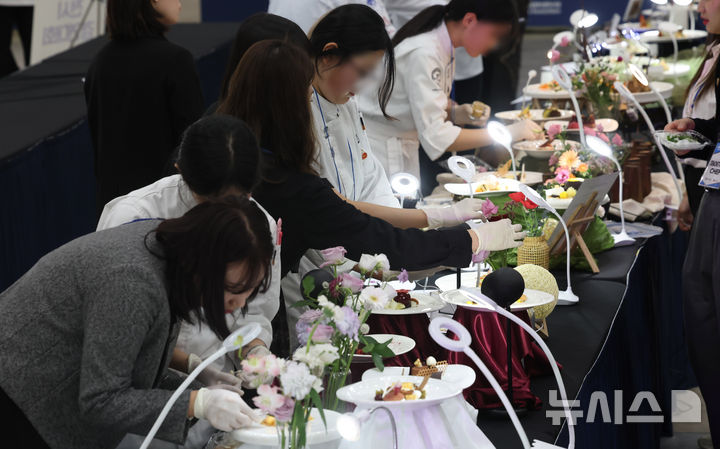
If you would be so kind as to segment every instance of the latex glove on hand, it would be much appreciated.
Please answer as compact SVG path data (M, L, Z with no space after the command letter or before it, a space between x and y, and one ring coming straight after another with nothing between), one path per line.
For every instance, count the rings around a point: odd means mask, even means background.
M481 211L484 200L470 198L466 198L456 203L449 207L438 207L423 209L426 214L429 228L452 227L464 223L469 220L476 219L486 219Z
M470 125L481 127L485 126L490 117L491 111L490 107L486 105L481 116L475 116L473 113L473 106L470 104L454 105L454 123L459 126Z
M535 140L542 139L544 136L543 128L531 120L525 119L507 126L508 129L512 137L513 142L524 140Z
M526 235L522 230L522 226L518 224L513 225L509 219L503 219L498 221L479 224L476 228L470 230L476 234L479 241L479 245L476 254L482 251L497 251L521 246L522 242Z
M261 422L263 418L259 412L251 408L238 394L223 388L209 389L205 387L197 391L194 404L193 413L194 417L198 419L203 419L207 421L216 429L227 432L242 428L249 427Z
M242 381L235 376L229 373L225 373L215 368L211 365L204 369L197 377L198 381L207 386L211 386L219 384L224 384L233 386L239 388L242 386ZM202 363L202 359L198 356L194 354L190 354L188 358L188 374L192 372Z

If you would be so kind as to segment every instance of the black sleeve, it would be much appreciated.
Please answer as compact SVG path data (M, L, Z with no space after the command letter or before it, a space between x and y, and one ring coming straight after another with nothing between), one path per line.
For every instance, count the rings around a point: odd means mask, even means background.
M471 237L466 229L454 229L423 231L418 229L399 229L382 220L363 213L337 196L327 181L316 177L308 177L307 187L302 189L303 198L299 198L297 219L309 249L321 250L329 247L342 246L347 250L347 258L357 261L363 253L372 254L383 253L388 257L392 269L420 270L440 266L464 267L470 263L472 254Z
M168 78L168 101L170 112L172 131L177 146L181 137L186 128L200 118L204 111L204 102L199 79L192 54L185 49L181 49L174 58L176 62L170 67L171 72Z
M700 119L692 119L695 123L695 130L709 139L714 144L701 151L693 151L685 155L678 157L683 158L691 157L702 160L709 160L714 151L714 146L718 140L718 131L720 131L717 117L708 120Z

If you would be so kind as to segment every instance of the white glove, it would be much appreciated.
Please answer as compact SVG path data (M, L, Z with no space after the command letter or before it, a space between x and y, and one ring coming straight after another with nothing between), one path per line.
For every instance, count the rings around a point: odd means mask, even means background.
M237 393L220 388L216 389L203 388L197 391L194 405L193 414L195 418L207 420L215 429L227 432L246 427L250 427L255 423L259 423L263 419L258 411L253 410Z
M527 119L513 123L507 127L512 137L512 141L514 142L522 140L538 140L544 137L543 129L537 124L531 120Z
M471 229L476 235L479 241L479 245L476 253L483 251L497 251L506 249L519 247L526 235L522 230L522 226L518 224L513 225L509 219L503 219L498 221L479 224L476 229Z
M242 385L245 388L252 389L251 381L253 380L254 376L246 373L242 370L238 370L233 372L233 374ZM264 345L256 345L249 350L245 356L247 358L252 355L261 358L271 354L270 350Z
M454 114L453 122L457 125L461 126L466 125L471 125L484 127L490 117L491 111L491 107L486 106L481 117L477 117L473 115L473 108L471 104L463 104L461 105L455 105L453 110Z
M244 358L250 357L249 356L253 355L259 358L262 358L266 356L271 354L271 351L264 345L260 344L260 345L253 346L247 353Z
M211 386L219 384L225 384L240 388L242 385L242 381L230 373L225 373L211 366L204 369L197 377L198 381L207 386ZM188 358L188 374L192 372L202 363L202 359L198 356L194 354L190 354Z
M461 201L456 203L449 207L439 207L423 209L427 217L428 227L433 228L448 227L458 225L472 219L483 219L485 218L481 211L484 200L467 198Z

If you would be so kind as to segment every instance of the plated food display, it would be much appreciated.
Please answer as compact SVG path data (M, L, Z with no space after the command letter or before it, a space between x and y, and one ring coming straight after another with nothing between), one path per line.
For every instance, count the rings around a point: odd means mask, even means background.
M692 131L679 132L659 131L655 133L663 146L673 151L693 151L700 150L711 144L710 140L698 132L690 130Z
M569 92L561 87L555 80L548 83L536 84L531 84L525 87L523 90L524 95L539 99L547 99L551 100L556 99L569 99L570 97ZM581 92L575 91L576 96L580 96Z
M537 140L532 140L517 142L512 145L512 149L516 151L521 151L525 152L527 156L536 159L548 159L557 151L568 149L579 149L581 145L578 141L568 140L564 141L547 139L539 139ZM566 143L570 148L565 148Z
M559 109L555 107L551 107L544 109L532 109L528 106L527 108L520 110L501 111L495 114L497 118L506 122L511 122L528 119L538 122L543 122L549 120L565 120L571 118L574 114L572 111Z
M376 407L380 405L391 408L421 408L430 406L461 394L461 389L456 386L445 381L428 377L408 376L392 376L384 375L369 378L353 384L345 386L337 391L337 397L341 400L365 407ZM392 394L386 400L385 397L388 393ZM377 397L382 391L382 398Z
M388 304L385 308L373 311L372 314L387 315L410 315L415 314L428 313L442 309L445 305L437 296L437 292L426 292L422 290L414 290L410 291L402 290L398 290L396 295Z
M370 334L366 336L372 338L379 343L384 343L391 339L391 341L387 347L394 353L395 356L404 354L409 352L415 348L416 342L411 338L406 336L390 334ZM372 356L363 352L359 347L357 351L353 357L353 361L370 362L372 361Z
M470 196L470 188L471 188L474 196L479 197L499 196L505 194L519 191L519 182L513 179L501 178L494 176L489 176L479 181L471 183L471 187L469 188L467 183L449 183L444 185L444 188L453 195L462 196Z

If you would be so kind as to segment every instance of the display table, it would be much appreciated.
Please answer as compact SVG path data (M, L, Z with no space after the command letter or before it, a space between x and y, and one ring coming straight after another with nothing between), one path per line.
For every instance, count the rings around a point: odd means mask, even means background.
M99 38L49 59L38 65L0 80L0 121L3 125L0 149L0 292L6 288L26 271L43 255L74 238L94 230L96 223L95 184L92 147L87 121L82 82L88 67L97 51L105 44L107 38ZM209 104L217 99L224 70L237 27L236 23L178 24L168 34L168 39L186 48L195 56L205 100Z

